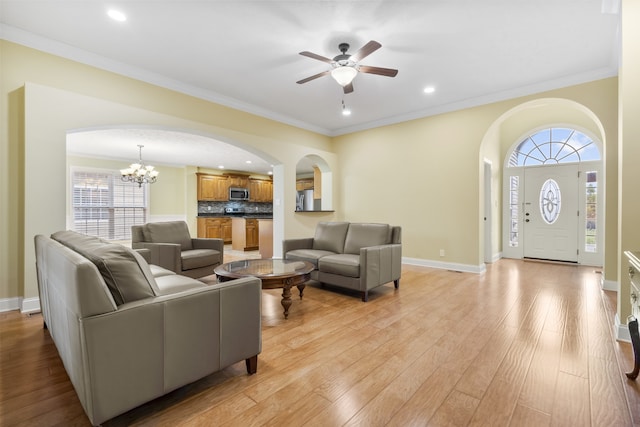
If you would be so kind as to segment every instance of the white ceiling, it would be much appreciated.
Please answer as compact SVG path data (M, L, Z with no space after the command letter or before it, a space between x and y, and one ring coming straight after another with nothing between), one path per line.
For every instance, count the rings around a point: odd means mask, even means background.
M336 135L617 75L619 51L619 0L417 0L357 1L183 0L134 1L62 0L0 0L0 34L2 38L232 107L328 135ZM354 92L345 96L340 86L328 75L299 86L296 81L328 69L329 64L298 55L303 50L331 58L339 54L337 46L343 41L351 44L350 54L372 39L383 45L360 64L399 69L396 78L360 73L354 81ZM106 15L108 7L118 9L127 15L126 22L115 22ZM109 153L113 158L131 158L131 144L126 144L127 153ZM352 111L352 116L342 116L342 100ZM435 88L433 95L422 92L427 85ZM166 163L178 161L174 152ZM243 161L244 149L235 161Z

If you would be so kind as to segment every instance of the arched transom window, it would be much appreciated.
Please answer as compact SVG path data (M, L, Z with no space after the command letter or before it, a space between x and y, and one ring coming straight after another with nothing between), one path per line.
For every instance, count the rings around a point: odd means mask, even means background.
M512 167L567 163L572 163L584 161L600 160L600 151L598 147L590 137L574 129L564 128L547 128L530 135L519 143L510 156L508 166Z

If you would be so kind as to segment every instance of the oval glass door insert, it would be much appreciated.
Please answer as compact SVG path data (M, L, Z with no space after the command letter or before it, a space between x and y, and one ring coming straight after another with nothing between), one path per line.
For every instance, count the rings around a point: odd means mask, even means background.
M548 179L541 187L540 196L540 208L541 214L545 222L550 225L554 223L558 218L561 208L561 194L560 189L556 181L552 179Z

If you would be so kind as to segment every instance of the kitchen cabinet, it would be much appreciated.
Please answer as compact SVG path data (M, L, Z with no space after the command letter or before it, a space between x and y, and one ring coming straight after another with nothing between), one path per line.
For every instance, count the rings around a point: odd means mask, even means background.
M197 197L198 201L228 201L228 191L229 185L227 176L203 174L197 172Z
M267 202L271 203L273 200L273 184L271 180L249 179L249 193L250 201L255 202Z
M262 259L271 259L273 256L273 221L270 219L258 219L259 243L259 252Z
M259 247L259 229L258 220L253 218L232 218L232 249L235 250L244 251L257 250Z
M232 219L230 218L223 218L221 221L221 232L224 243L229 244L227 243L232 243Z
M314 179L312 178L305 178L303 179L297 179L296 182L296 191L308 190L309 189L314 189Z
M211 218L203 217L199 217L197 220L197 234L199 238L219 238L223 239L225 243L232 243L232 218L218 217Z
M249 179L248 176L242 175L226 175L228 178L228 187L243 188L248 188L249 183Z

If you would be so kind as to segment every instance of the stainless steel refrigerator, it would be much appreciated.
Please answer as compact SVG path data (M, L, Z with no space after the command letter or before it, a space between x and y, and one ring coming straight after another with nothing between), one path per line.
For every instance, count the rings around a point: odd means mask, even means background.
M307 190L301 190L297 191L296 198L296 211L313 211L314 207L313 190L309 189Z

